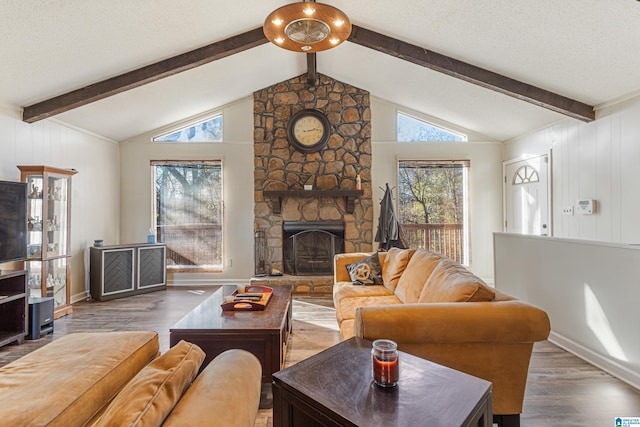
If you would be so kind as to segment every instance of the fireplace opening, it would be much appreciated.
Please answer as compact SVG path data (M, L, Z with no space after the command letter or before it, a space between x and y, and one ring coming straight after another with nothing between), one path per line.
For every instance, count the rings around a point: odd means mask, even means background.
M283 222L283 265L285 274L300 275L333 275L333 260L335 254L344 252L344 223L339 221L323 221L319 222Z

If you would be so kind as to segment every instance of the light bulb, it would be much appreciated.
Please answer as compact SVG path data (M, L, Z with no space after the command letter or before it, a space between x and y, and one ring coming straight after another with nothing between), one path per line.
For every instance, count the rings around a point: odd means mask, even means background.
M283 19L277 18L271 21L274 25L279 26L285 21L281 20Z
M276 38L275 37L274 41L279 44L283 43L285 40L284 38L280 37Z
M333 22L335 26L339 27L343 25L344 24L344 20L343 20L338 19Z
M308 16L310 16L314 14L315 13L315 9L308 7L303 10L303 14L304 13Z

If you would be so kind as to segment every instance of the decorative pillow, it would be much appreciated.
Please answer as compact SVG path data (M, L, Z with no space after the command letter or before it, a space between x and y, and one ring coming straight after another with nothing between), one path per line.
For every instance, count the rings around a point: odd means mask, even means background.
M372 255L364 259L348 265L346 267L353 284L366 285L380 285L383 283L381 269L378 254L377 252Z
M139 372L118 394L93 426L129 426L133 427L160 426L182 395L197 375L206 354L198 346L181 340L179 343L157 358Z
M491 301L495 298L495 293L493 289L487 285L483 281L457 262L444 257L433 271L422 290L418 302L480 302Z
M393 247L387 251L384 261L383 270L383 283L386 288L393 292L394 292L401 276L410 259L416 251L413 249L401 249Z
M397 283L394 293L403 303L417 303L425 284L434 270L443 258L441 255L422 249L417 249L411 257Z

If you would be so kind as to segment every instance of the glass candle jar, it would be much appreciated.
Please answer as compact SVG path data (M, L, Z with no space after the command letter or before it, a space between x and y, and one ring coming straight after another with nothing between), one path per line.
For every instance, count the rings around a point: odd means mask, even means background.
M397 385L399 378L399 363L397 345L394 341L386 339L378 339L373 342L371 351L372 357L372 373L374 382L379 386L384 387L392 387Z

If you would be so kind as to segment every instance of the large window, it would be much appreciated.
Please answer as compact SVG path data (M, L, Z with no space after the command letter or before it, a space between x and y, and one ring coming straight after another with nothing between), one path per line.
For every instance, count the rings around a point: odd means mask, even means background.
M157 239L167 245L167 267L176 271L221 271L223 264L223 243L222 226L223 220L222 165L220 161L175 162L165 161L152 161L155 185L155 212Z
M456 161L407 160L398 162L398 219L410 247L427 249L444 255L464 264L468 264L467 195L467 171L470 165L468 160Z

